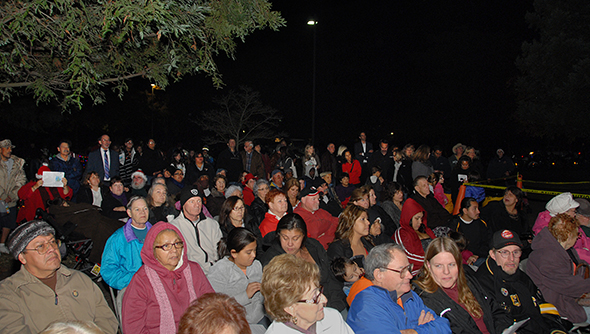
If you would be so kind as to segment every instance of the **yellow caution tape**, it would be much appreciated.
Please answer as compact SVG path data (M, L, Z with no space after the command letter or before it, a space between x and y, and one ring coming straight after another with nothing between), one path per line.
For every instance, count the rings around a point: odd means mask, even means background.
M559 191L538 190L534 189L527 189L523 188L522 191L528 193L538 194L551 195L558 195L564 192ZM463 183L464 185L491 189L505 189L508 187L497 186L487 185L472 183ZM589 198L590 200L590 195L586 194L572 193L573 197L584 198Z

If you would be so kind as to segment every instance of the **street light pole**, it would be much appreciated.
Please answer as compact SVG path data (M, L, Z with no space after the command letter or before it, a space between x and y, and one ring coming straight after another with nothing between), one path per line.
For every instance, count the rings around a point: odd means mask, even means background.
M311 144L314 145L315 143L315 115L316 81L316 28L315 26L319 23L315 20L311 20L307 22L308 25L313 26L313 65L312 88L312 139Z

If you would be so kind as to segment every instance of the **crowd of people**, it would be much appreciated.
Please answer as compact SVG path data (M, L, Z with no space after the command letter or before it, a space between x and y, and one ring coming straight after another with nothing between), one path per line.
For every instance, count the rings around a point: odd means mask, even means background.
M518 333L561 333L590 321L590 249L590 202L566 192L553 197L532 225L525 216L525 194L508 180L516 167L500 148L485 169L475 148L457 143L447 159L440 147L406 145L400 149L381 139L375 151L363 132L352 150L330 143L321 155L309 144L299 156L283 141L269 155L262 145L246 141L241 151L233 138L215 160L206 146L194 152L178 148L166 154L156 148L155 139L148 139L146 147L136 147L130 137L115 151L108 135L102 135L84 165L66 139L57 144L57 154L40 163L33 180L27 181L23 160L12 154L12 141L0 140L0 252L10 254L23 265L19 271L0 283L0 327L3 333L54 333L71 327L83 333L232 333L499 333L516 323ZM62 264L64 237L56 233L56 226L39 218L39 213L56 209L66 207L100 217L85 233L96 243L92 255L101 266L100 274L115 296L111 310L98 286L89 277ZM488 203L484 189L471 185L463 197L458 191L462 184L490 178L507 185L500 200ZM458 206L459 215L451 214L454 205Z

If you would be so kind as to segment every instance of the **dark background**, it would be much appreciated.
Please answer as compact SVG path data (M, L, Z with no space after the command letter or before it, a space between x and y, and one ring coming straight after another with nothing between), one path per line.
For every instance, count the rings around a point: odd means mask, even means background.
M226 87L218 91L204 75L185 78L152 95L149 81L141 78L131 81L122 101L112 93L108 95L106 104L93 106L87 101L83 109L63 114L52 105L35 106L30 95L14 99L12 104L2 103L1 137L8 137L21 147L30 143L49 147L52 153L58 139L65 137L72 139L74 151L85 153L101 133L109 133L116 144L129 137L144 141L153 136L163 149L180 143L189 149L202 146L198 115L214 108L212 98L244 85L260 92L262 102L280 111L283 116L282 127L296 143L307 143L311 138L311 125L314 29L316 34L316 145L322 152L328 140L351 147L361 130L367 132L368 140L376 144L380 138L387 138L395 145L402 146L407 143L441 145L446 156L451 154L451 147L458 142L479 148L485 161L500 146L510 154L526 152L548 146L560 147L562 142L533 138L523 132L514 116L516 108L514 82L519 74L514 63L521 53L522 43L538 36L525 22L525 14L532 9L532 0L516 1L499 0L495 1L454 1L450 3L423 1L274 1L273 6L287 21L287 26L276 32L268 30L255 32L238 45L235 61L222 54L216 58ZM573 151L584 147L581 143L566 143ZM314 28L305 23L312 18L320 22ZM214 156L223 146L214 147Z

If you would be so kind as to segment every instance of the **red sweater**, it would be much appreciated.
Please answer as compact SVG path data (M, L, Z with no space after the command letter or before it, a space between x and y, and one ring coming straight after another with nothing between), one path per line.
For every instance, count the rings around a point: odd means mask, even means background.
M328 248L328 244L332 242L338 225L338 218L334 217L325 210L319 209L313 213L303 208L301 204L294 209L294 213L299 214L304 220L307 226L308 236L319 241L326 250Z

